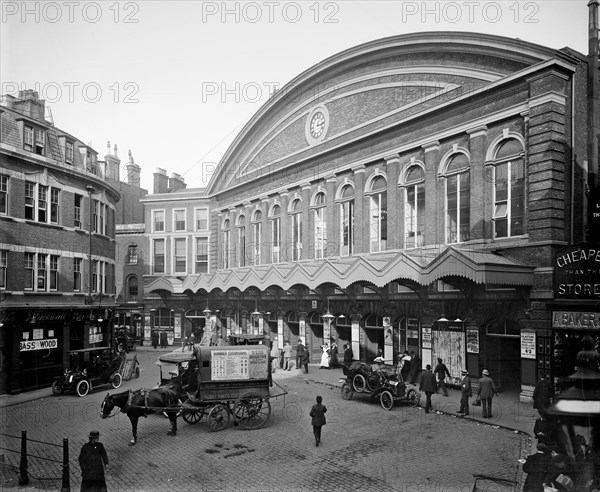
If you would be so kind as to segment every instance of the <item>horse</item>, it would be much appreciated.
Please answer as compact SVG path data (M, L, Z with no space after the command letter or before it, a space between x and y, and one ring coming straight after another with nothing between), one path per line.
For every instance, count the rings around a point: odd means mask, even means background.
M139 418L162 411L170 419L171 427L166 435L175 436L177 432L177 418L180 412L179 400L182 392L182 387L177 377L174 380L163 386L150 390L139 390L135 391L129 390L123 392L112 394L108 393L101 404L101 419L108 418L115 407L120 408L122 412L126 414L131 422L132 430L132 438L129 445L135 445L137 441L137 426Z

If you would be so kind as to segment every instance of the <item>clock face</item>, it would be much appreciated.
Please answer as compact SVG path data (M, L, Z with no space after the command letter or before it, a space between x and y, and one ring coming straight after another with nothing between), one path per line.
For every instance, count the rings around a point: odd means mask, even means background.
M313 116L310 123L310 133L313 138L319 138L322 134L324 130L325 126L325 116L322 112L318 111Z

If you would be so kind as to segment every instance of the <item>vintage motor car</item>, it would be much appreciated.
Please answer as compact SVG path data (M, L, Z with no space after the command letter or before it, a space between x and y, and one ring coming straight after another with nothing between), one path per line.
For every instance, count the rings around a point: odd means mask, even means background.
M70 351L71 361L71 369L65 370L64 375L56 377L52 385L52 393L55 395L60 395L66 392L74 392L81 397L86 396L94 387L102 385L111 384L113 388L117 389L121 386L123 378L121 373L125 356L119 355L113 356L109 347L95 347L91 348Z
M373 398L379 399L381 406L386 410L391 410L395 401L406 402L412 406L418 406L421 397L420 392L415 385L403 381L400 373L395 366L384 364L383 358L377 357L372 365L358 361L354 361L349 365L342 365L343 371L346 378L341 380L342 385L341 392L344 399L348 400L352 399L355 392L365 394Z

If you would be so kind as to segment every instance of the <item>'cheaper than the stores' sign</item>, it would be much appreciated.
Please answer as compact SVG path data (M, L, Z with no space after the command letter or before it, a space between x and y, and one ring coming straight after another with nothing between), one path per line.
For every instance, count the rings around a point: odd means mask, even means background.
M554 265L554 299L600 299L600 244L594 243L583 243L566 247L560 250L555 254Z

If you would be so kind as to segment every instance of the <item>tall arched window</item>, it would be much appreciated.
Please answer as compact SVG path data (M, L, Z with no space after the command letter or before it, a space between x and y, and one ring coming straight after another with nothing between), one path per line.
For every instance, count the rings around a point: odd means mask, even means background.
M494 175L494 213L493 217L494 229L494 238L510 237L524 234L523 220L524 216L525 188L523 154L523 148L520 142L514 138L510 138L501 142L495 154Z
M260 265L262 262L262 251L261 247L262 243L262 213L260 210L256 210L253 215L252 219L253 237L253 250L254 256L253 260L254 265Z
M387 236L387 180L382 176L376 176L371 182L369 199L370 205L370 252L380 252L386 250Z
M462 153L455 153L449 160L445 170L446 180L446 243L448 244L464 242L470 240L470 165L468 157Z
M222 243L223 249L222 248L223 255L223 268L227 269L230 268L231 241L230 230L230 220L226 219L223 223L223 245Z
M339 202L340 214L340 234L341 256L348 256L353 254L354 250L354 188L348 184L341 189Z
M324 192L319 192L315 195L313 203L314 223L315 258L316 260L324 258L324 254L327 240L327 228L325 215L326 213L326 196Z
M135 276L129 276L127 282L127 301L137 301L139 293L138 288L139 283L138 282L138 278Z
M291 204L290 209L292 232L292 240L293 246L292 257L292 261L299 261L302 256L302 222L301 199L295 199Z
M271 242L272 246L271 255L271 263L279 263L281 260L280 250L281 238L281 227L280 217L281 213L280 206L276 204L272 207L270 216L271 232Z
M413 165L407 170L405 182L405 249L420 247L424 244L425 198L425 174L423 168L418 165Z
M237 263L240 268L246 266L246 247L245 243L246 239L245 218L245 215L239 215L237 223L238 244L237 253Z

